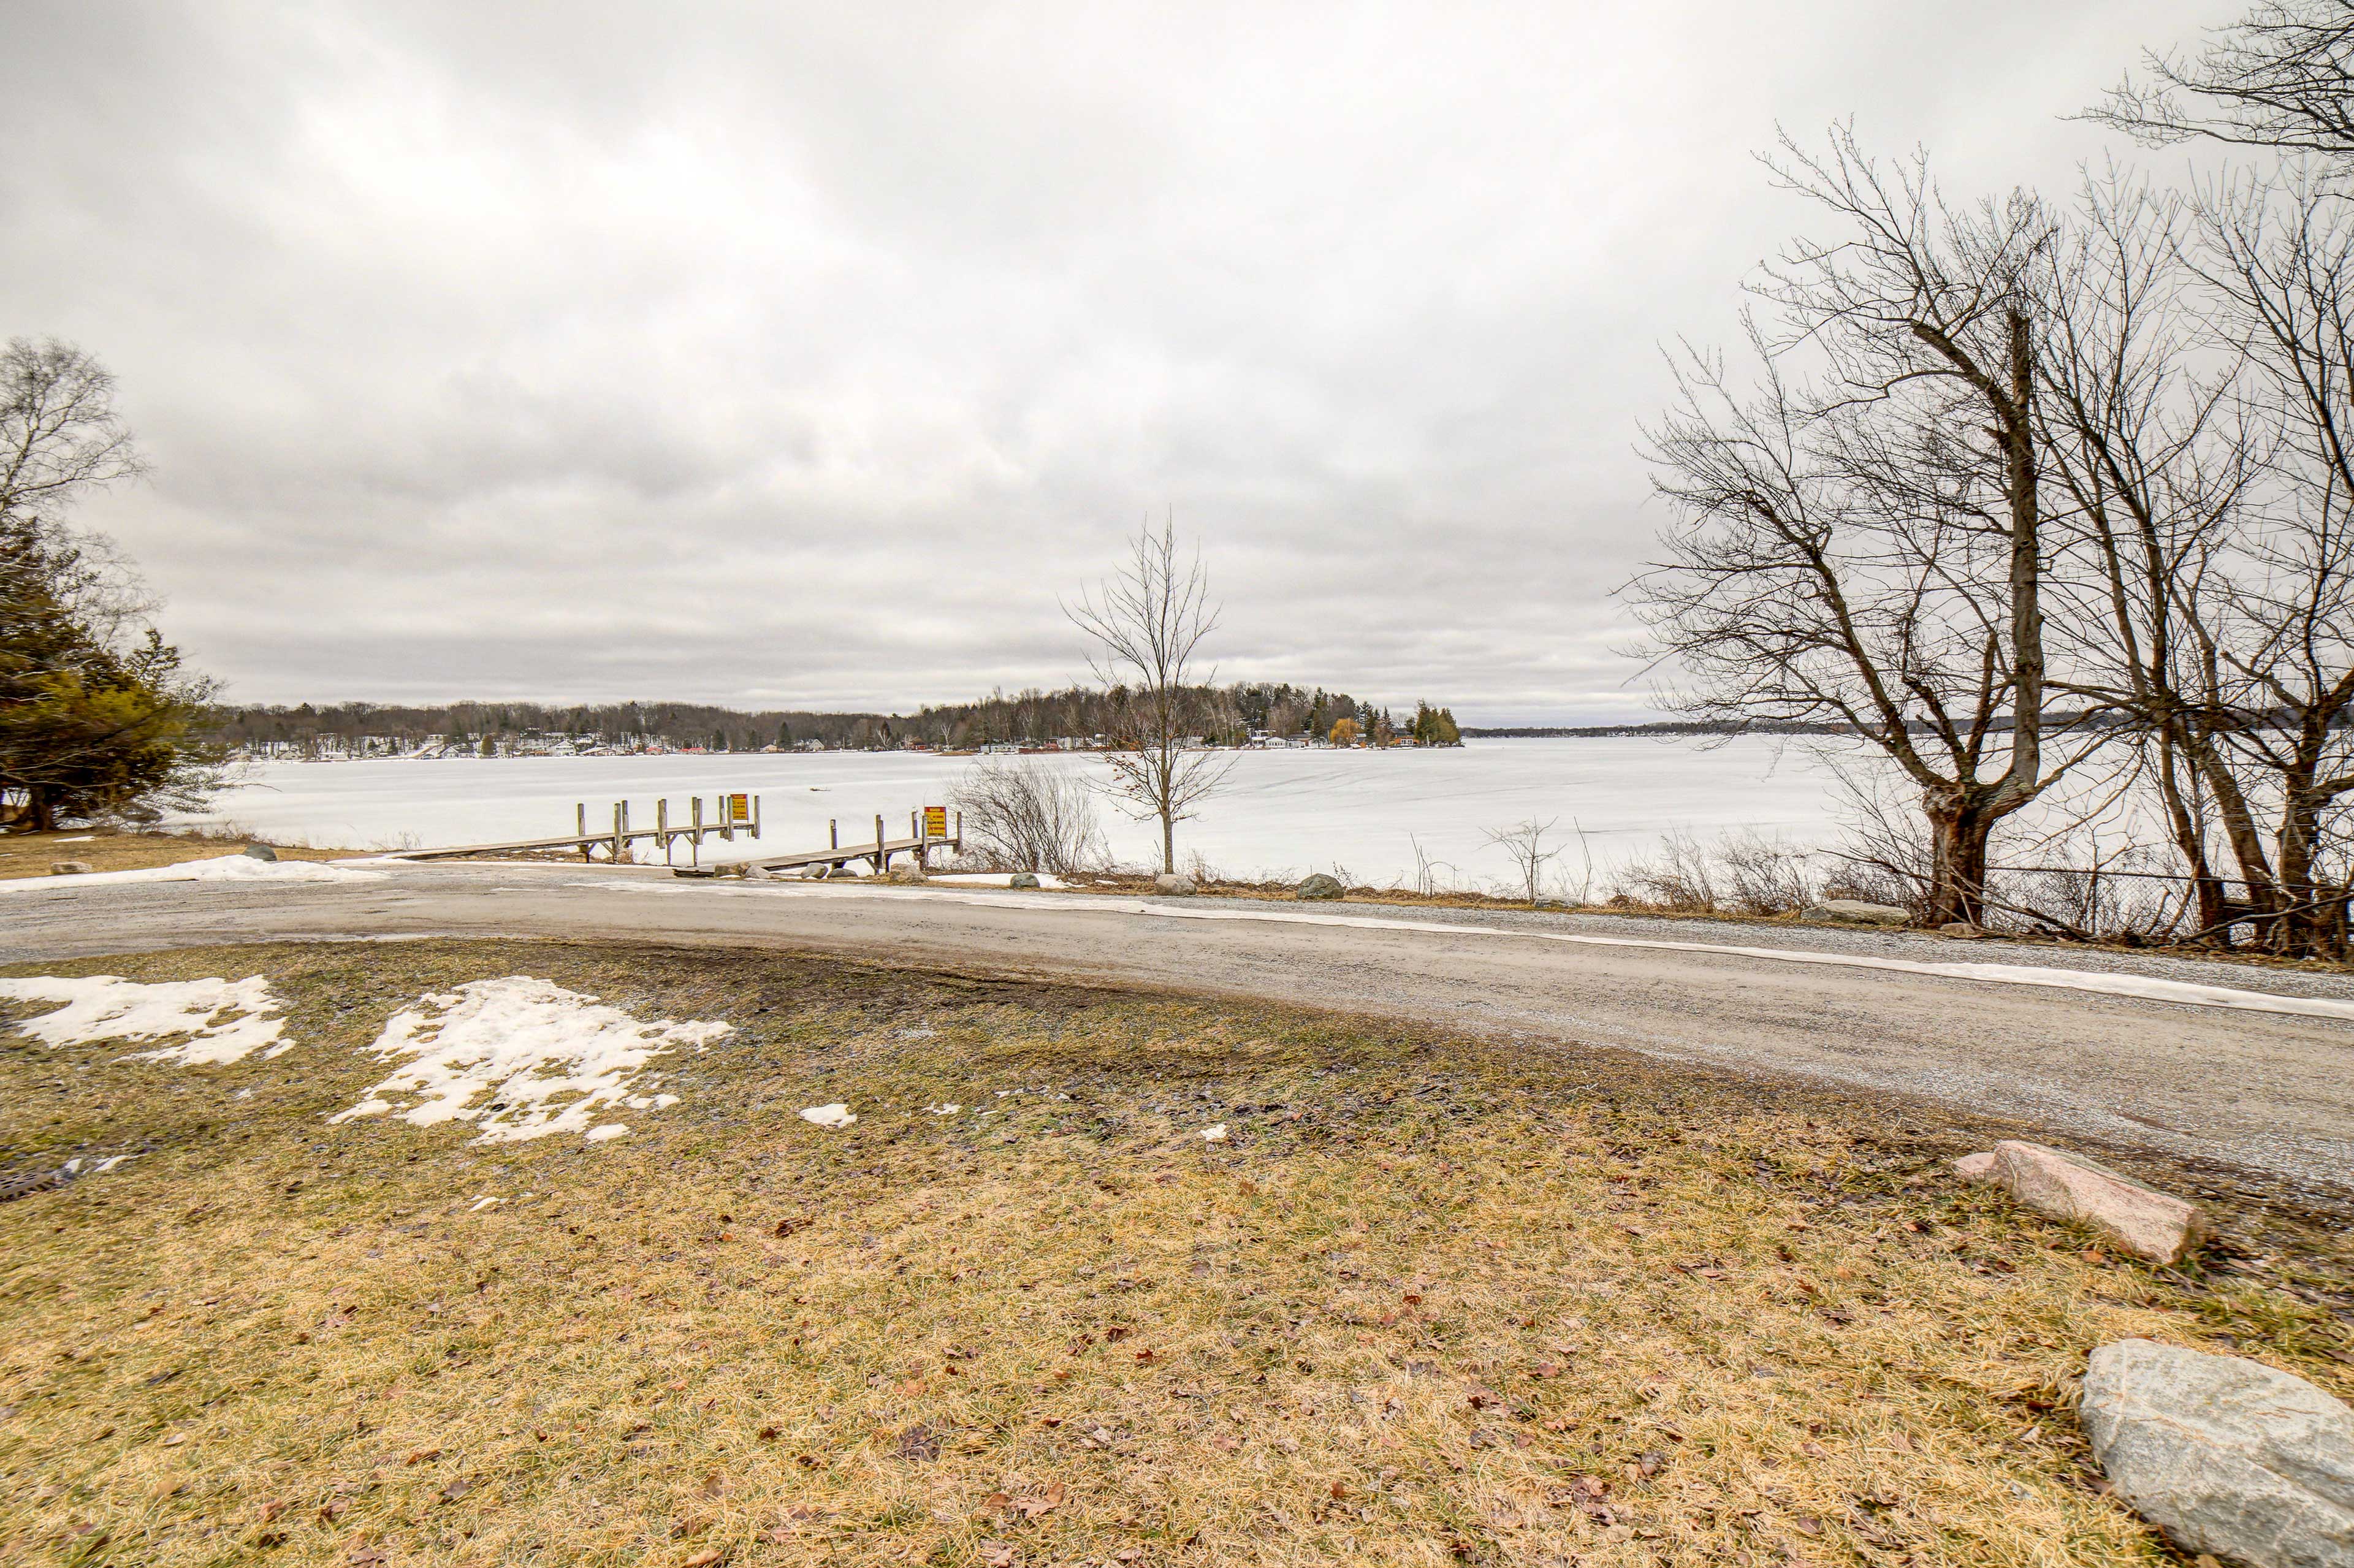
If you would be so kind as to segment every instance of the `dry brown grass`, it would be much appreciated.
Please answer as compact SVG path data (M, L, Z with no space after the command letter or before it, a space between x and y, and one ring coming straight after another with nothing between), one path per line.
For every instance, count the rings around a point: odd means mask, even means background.
M1937 1162L1981 1132L1834 1097L1671 1073L1606 1054L1517 1048L1329 1016L908 973L766 955L442 942L218 949L47 968L154 979L266 972L288 998L298 1049L276 1060L183 1070L0 1034L0 1165L143 1148L118 1171L0 1206L0 1558L89 1564L302 1563L2133 1563L2161 1560L2151 1536L2096 1488L2069 1404L2087 1349L2127 1333L2252 1352L2346 1392L2345 1327L2331 1312L2348 1259L2293 1216L2240 1212L2241 1274L2164 1275L2107 1260L2075 1234L1943 1179ZM663 1065L681 1101L614 1142L468 1146L462 1128L323 1123L383 1072L356 1048L418 991L514 972L546 977L648 1017L729 1019L737 1037ZM794 1112L839 1098L861 1119L828 1132Z
M53 833L13 833L0 836L0 879L49 875L52 863L62 861L86 862L94 872L106 872L158 867L233 853L255 840L244 835L209 836L178 833L121 833L92 830ZM363 851L274 845L281 860L331 860L368 853Z

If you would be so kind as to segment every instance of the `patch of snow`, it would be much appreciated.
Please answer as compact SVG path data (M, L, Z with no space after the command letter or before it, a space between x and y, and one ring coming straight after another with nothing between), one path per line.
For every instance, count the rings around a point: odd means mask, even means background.
M1222 1142L1227 1139L1227 1129L1225 1124L1221 1123L1200 1129L1197 1135L1206 1142Z
M503 1196L485 1195L479 1198L467 1212L475 1213L492 1205L501 1203L506 1201Z
M463 1120L480 1131L475 1143L518 1141L560 1133L579 1133L594 1143L626 1132L622 1125L591 1126L599 1109L631 1100L640 1070L653 1057L683 1044L696 1047L734 1033L731 1025L717 1022L646 1022L543 980L516 976L465 983L451 993L429 993L389 1020L371 1049L381 1059L408 1058L401 1068L370 1089L363 1101L330 1118L334 1122L389 1112L418 1127Z
M843 1102L803 1108L799 1114L801 1118L814 1125L829 1128L843 1128L855 1122L858 1118Z
M62 1008L14 1025L20 1032L52 1047L107 1040L177 1042L133 1057L187 1065L233 1064L257 1049L276 1056L294 1044L282 1038L284 1004L270 992L266 978L256 974L238 982L217 978L175 982L136 982L112 976L0 980L0 998L66 1003Z
M584 1136L584 1141L590 1143L603 1142L626 1135L629 1129L625 1124L607 1123L590 1128Z
M350 869L344 865L290 860L266 862L239 853L159 867L0 881L0 894L69 889L99 885L159 882L247 882L253 881L345 883L381 880L385 873Z
M79 836L63 838L51 841L53 844L66 844L88 842L94 842L95 835L82 835Z
M1014 874L1002 873L937 874L928 879L935 885L1010 888ZM1037 885L1042 890L1058 890L1066 888L1068 885L1054 874L1037 874Z
M958 1114L962 1108L961 1105L953 1103L929 1105L925 1108L931 1114L943 1116Z
M91 1173L102 1173L112 1171L127 1160L137 1157L133 1154L123 1154L103 1158L91 1166Z

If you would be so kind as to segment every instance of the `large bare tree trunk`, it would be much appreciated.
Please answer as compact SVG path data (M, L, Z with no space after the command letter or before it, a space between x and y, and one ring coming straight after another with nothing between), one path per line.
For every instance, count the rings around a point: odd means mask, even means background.
M1932 830L1932 870L1925 920L1933 927L1959 922L1974 926L1984 925L1986 884L1990 834L2000 816L1973 791L1944 788L1925 794L1923 806Z

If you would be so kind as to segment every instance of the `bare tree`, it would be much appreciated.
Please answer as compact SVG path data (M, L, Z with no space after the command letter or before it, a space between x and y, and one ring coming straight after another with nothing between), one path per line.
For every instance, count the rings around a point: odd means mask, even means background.
M1487 845L1504 850L1513 862L1515 880L1532 909L1537 908L1541 898L1543 874L1548 865L1566 851L1566 844L1547 848L1547 840L1558 822L1557 817L1540 822L1532 819L1504 829L1484 830L1483 840Z
M1197 671L1201 646L1217 625L1218 610L1209 600L1207 577L1197 552L1189 561L1180 556L1171 519L1156 529L1148 524L1132 540L1128 563L1066 612L1096 644L1090 670L1113 698L1108 761L1111 771L1110 792L1138 820L1157 818L1162 829L1162 871L1175 872L1174 826L1223 785L1234 758L1205 749L1202 738L1228 717L1213 710L1202 689L1214 680L1214 670Z
M1865 155L1842 126L1824 156L1806 155L1786 138L1776 176L1838 222L1838 239L1797 242L1752 288L1771 309L1747 320L1757 371L1753 390L1734 387L1720 356L1687 349L1677 367L1681 403L1647 433L1658 488L1677 512L1664 560L1630 585L1653 656L1681 673L1674 705L1714 719L1824 722L1892 758L1917 789L1935 854L1926 918L1979 923L1990 836L1997 823L2033 801L2072 758L2044 757L2044 448L2035 416L2038 270L2048 267L2057 219L2029 193L1957 211L1939 196L1920 157L1891 170Z
M950 792L950 802L961 814L961 831L996 869L1066 874L1090 869L1104 859L1104 851L1092 796L1082 780L1059 768L1032 762L992 759L980 762L959 779Z
M2185 210L2180 200L2115 176L2088 182L2057 264L2044 274L2045 352L2039 358L2039 418L2052 456L2050 467L2066 501L2053 553L2060 627L2073 674L2054 684L2123 726L2116 752L2135 745L2140 781L2156 792L2194 892L2202 927L2221 928L2231 900L2209 852L2211 801L2244 823L2238 787L2216 743L2219 589L2255 473L2262 438L2238 399L2243 356L2219 325L2181 252Z
M2142 78L2129 76L2085 117L2126 132L2147 144L2162 144L2201 137L2231 143L2354 157L2354 0L2271 0L2214 35L2196 54L2146 52Z
M2210 189L2200 201L2199 272L2218 301L2223 330L2245 348L2244 399L2268 435L2257 498L2244 508L2214 598L2222 608L2215 641L2211 726L2230 765L2217 776L2253 774L2276 817L2268 851L2243 818L2248 805L2233 802L2224 820L2257 911L2269 915L2278 947L2295 952L2342 951L2349 881L2346 811L2354 789L2354 218L2341 188L2310 166L2290 165L2270 178L2244 178Z

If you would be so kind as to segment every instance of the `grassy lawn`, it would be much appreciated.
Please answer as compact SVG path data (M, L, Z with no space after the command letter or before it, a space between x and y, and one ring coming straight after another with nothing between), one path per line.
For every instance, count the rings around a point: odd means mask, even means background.
M286 1001L291 1052L204 1067L123 1060L121 1044L47 1046L0 1029L0 1171L137 1151L108 1172L0 1205L0 1559L95 1564L295 1563L2154 1563L2165 1552L2097 1484L2070 1405L2086 1351L2132 1333L2257 1355L2348 1393L2347 1256L2324 1221L2226 1200L2228 1242L2216 1266L2181 1275L2138 1268L1941 1172L1988 1130L1805 1088L1762 1088L1604 1054L1520 1047L1326 1015L911 973L771 955L433 941L190 951L41 969L153 980L265 974ZM419 994L509 974L542 977L647 1019L724 1020L734 1034L647 1065L677 1103L629 1113L626 1137L475 1144L464 1123L331 1122L390 1070L365 1048ZM839 1100L859 1119L828 1129L797 1113Z

